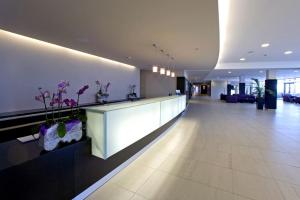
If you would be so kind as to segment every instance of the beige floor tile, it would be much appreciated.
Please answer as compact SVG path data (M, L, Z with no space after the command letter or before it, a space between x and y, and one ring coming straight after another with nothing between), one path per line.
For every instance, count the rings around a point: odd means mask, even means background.
M258 148L254 147L246 146L233 145L235 146L232 146L232 157L236 156L241 157L247 157L256 160L263 160L263 157Z
M135 160L136 163L140 165L142 165L153 168L154 169L158 168L161 164L168 156L168 154L162 153L157 149L158 150L154 150L156 151L150 149L150 150L145 152L145 153Z
M283 200L283 198L281 194L278 186L274 180L266 178L248 174L240 172L234 171L233 174L233 192L238 195L246 197L257 200Z
M206 150L202 150L204 151L199 152L199 156L197 158L198 160L209 163L219 166L224 167L231 168L231 154L215 150L215 151L204 149Z
M186 187L186 181L183 179L179 178L175 176L168 175L167 173L156 171L149 178L146 182L136 193L148 199L165 200L179 200L184 199L184 187Z
M147 200L147 199L139 195L135 194L130 200Z
M188 177L193 171L198 161L179 157L171 155L159 166L158 170L160 170L173 175L185 178L186 177Z
M217 188L227 191L232 192L232 170L227 168L219 167L211 164L200 162L198 162L196 166L192 166L194 167L189 171L191 172L186 178L193 180L193 181L208 185Z
M221 190L216 190L216 200L251 200L251 199L239 196L232 193L223 191Z
M244 156L238 156L234 155L236 156L232 156L232 169L234 170L238 170L244 172L245 172L256 175L261 176L272 178L272 174L271 174L270 170L264 161L252 159L251 157Z
M97 190L88 197L87 200L126 200L130 200L134 195L135 194L131 192L115 185L111 183L106 183L106 184Z
M110 182L114 183L128 190L135 192L137 191L139 187L144 184L149 177L154 171L154 169L144 166L133 163L130 165L118 174L111 179Z
M287 153L278 152L270 151L261 151L265 161L268 162L273 162L281 164L289 165L297 167L300 167L300 160L299 160L291 154Z
M268 165L271 171L273 177L277 180L279 180L287 182L294 184L300 185L300 168L295 167L287 165L272 163L268 163Z
M300 187L296 185L286 183L278 181L277 182L278 184L281 192L286 200L300 200Z
M184 196L183 196L182 200L215 200L216 198L216 189L205 185L200 184L190 181L185 181L183 189Z

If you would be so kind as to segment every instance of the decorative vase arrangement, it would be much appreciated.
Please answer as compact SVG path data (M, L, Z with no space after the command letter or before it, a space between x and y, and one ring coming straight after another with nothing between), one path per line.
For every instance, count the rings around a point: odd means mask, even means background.
M136 99L137 99L137 94L135 92L136 85L129 85L129 94L127 96L128 100L133 101Z
M96 98L96 102L99 103L103 103L101 104L107 103L107 100L109 96L108 91L109 85L110 87L110 82L109 82L105 85L101 83L97 79L96 83L97 89Z
M45 111L45 115L46 119L44 123L40 125L39 133L40 135L39 140L39 144L47 151L53 150L57 147L60 142L64 143L74 141L72 140L79 141L82 137L82 122L86 121L86 117L80 114L79 105L79 101L80 97L90 86L86 85L80 89L77 93L77 100L67 98L63 98L63 95L67 93L67 88L70 84L66 81L62 81L58 86L57 92L53 92L51 96L49 91L43 91L41 87L39 90L40 94L35 97L36 100L43 103ZM69 116L62 117L60 112L58 112L58 116L56 118L53 110L57 109L59 110L63 108L64 105L71 109L71 115ZM51 109L51 115L47 114Z

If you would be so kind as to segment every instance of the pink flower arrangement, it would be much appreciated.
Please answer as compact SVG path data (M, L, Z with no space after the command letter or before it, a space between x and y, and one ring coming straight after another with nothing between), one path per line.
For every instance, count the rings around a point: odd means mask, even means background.
M68 81L62 81L58 84L57 89L57 93L53 92L52 96L49 91L43 91L41 87L38 88L39 92L39 96L35 96L35 100L43 103L45 110L46 120L46 124L48 127L56 123L63 124L66 120L70 119L74 120L78 120L82 119L82 116L80 116L79 105L79 98L89 87L90 86L86 85L79 89L77 93L77 101L71 98L63 98L64 94L67 94L67 89L70 85ZM71 108L71 111L72 115L66 118L62 118L61 113L62 112L58 112L58 117L54 117L54 111L55 105L58 110L63 109L63 105L67 105L66 106ZM52 112L52 119L48 119L48 99L50 99L49 104L51 108ZM77 107L77 112L74 112L73 108L74 108ZM42 126L45 127L45 125Z

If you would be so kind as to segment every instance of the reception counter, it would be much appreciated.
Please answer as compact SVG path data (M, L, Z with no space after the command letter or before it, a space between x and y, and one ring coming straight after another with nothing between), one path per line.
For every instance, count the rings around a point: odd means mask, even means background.
M120 103L103 106L96 106L84 108L86 110L87 120L87 135L92 139L92 153L93 155L103 159L107 159L118 152L122 150L161 127L185 110L186 104L186 95L180 96L172 96L140 100L135 102Z

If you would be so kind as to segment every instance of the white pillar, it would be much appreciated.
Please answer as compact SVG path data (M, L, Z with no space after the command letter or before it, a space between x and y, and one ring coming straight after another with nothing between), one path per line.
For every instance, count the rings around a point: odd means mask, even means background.
M276 75L277 73L276 72L278 71L274 70L267 70L266 73L266 80L272 79L276 79Z
M245 76L239 76L239 83L245 83Z

